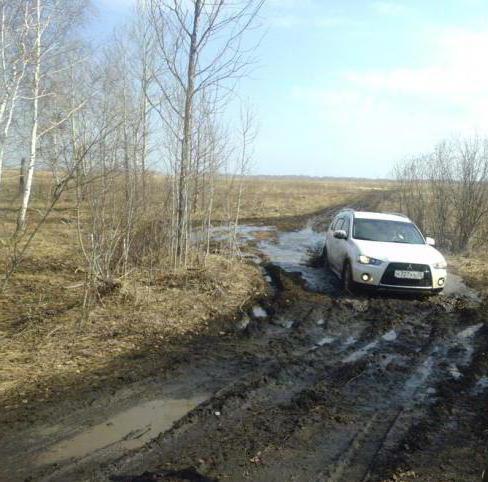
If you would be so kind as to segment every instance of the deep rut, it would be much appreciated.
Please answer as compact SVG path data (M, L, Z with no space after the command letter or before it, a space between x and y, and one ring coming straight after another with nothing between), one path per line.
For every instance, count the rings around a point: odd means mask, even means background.
M151 480L302 481L333 481L340 482L410 480L434 481L441 472L446 481L480 481L488 439L486 407L488 402L488 391L481 382L488 372L487 310L472 298L454 295L424 300L401 297L343 297L334 278L312 259L320 236L312 234L310 247L306 245L308 231L280 236L278 248L268 245L264 252L279 256L280 263L269 263L266 270L276 293L265 307L269 316L265 320L258 309L241 336L240 344L206 369L206 377L217 381L203 385L212 387L212 395L143 447L115 457L96 455L69 463L46 467L34 474L34 479L51 481L92 480L147 481ZM456 433L473 452L471 459L454 467L446 465L444 459L452 458L456 437ZM434 471L426 454L439 462ZM289 249L295 250L289 260L285 256ZM192 367L196 374L201 366ZM308 248L308 257L301 254Z
M261 364L184 417L171 429L141 451L97 470L93 480L104 480L111 474L136 474L148 470L159 474L163 470L182 470L189 467L196 473L219 480L252 480L259 481L308 480L345 482L382 480L386 466L415 427L428 417L432 406L439 403L438 387L457 378L456 370L466 370L478 348L475 338L481 323L466 325L464 300L455 298L430 301L387 298L368 299L327 298L303 291L290 307L276 309L272 319L256 340L256 345L262 352ZM287 274L282 272L280 282L284 287L283 296L288 296L290 288L301 290ZM282 322L292 319L292 326Z

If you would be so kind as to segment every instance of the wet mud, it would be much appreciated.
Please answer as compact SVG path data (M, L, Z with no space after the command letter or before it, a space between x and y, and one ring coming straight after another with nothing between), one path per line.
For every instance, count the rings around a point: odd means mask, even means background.
M219 345L204 358L192 359L164 378L145 381L83 411L67 414L55 423L24 427L22 431L5 436L0 450L4 480L76 481L80 480L155 481L402 481L480 481L488 467L488 306L457 277L443 296L426 298L386 295L345 296L336 277L322 266L320 258L325 220L313 219L302 230L283 232L267 226L241 228L241 245L251 259L258 260L273 291L270 299L250 309Z

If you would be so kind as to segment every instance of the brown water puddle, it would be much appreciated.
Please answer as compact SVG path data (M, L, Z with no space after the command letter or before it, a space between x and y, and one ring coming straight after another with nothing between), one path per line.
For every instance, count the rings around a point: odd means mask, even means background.
M206 393L187 399L160 399L146 402L118 414L103 423L93 426L73 437L62 441L51 447L36 458L36 465L44 465L57 463L71 459L81 459L101 449L107 449L111 452L122 452L138 448L168 429L183 416L209 397Z

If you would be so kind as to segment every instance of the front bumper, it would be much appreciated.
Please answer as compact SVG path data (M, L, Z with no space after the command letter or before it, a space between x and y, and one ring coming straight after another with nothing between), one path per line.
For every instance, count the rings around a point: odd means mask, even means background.
M426 273L426 281L418 284L413 284L407 281L404 283L398 280L394 282L388 282L391 277L386 273L389 266L398 263L384 263L380 266L366 265L356 262L352 266L352 277L354 282L362 286L385 290L406 291L441 291L445 285L447 277L447 273L446 269L439 269L435 268L431 265L425 265L426 269L430 270L430 273Z

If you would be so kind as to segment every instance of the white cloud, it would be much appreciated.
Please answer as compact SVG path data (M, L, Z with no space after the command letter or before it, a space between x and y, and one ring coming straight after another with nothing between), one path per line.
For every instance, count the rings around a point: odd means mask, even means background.
M317 16L312 18L308 18L295 15L280 15L282 16L277 16L271 19L271 23L275 26L283 28L289 28L302 27L324 29L340 27L357 26L358 22L350 18L338 16Z
M409 8L402 4L388 1L374 1L371 5L374 11L381 15L390 16L405 16L410 12Z
M288 9L299 7L302 9L313 4L313 0L267 0L268 5L275 7L278 7Z
M136 4L136 0L97 0L94 2L96 6L97 4L102 7L106 8L117 9L126 9Z
M304 19L298 16L292 15L282 15L271 18L271 22L273 26L284 28L291 28L303 24Z
M335 87L323 88L318 85L295 87L292 91L292 98L300 104L306 105L313 123L320 126L321 132L327 133L330 142L336 142L338 151L346 158L354 158L377 165L381 163L386 167L392 162L412 153L427 151L441 139L455 135L469 135L475 132L482 134L488 132L488 67L483 60L488 47L488 33L453 29L436 30L433 50L428 54L432 64L421 67L405 67L379 70L361 70L346 72L339 76Z
M439 31L436 41L436 51L431 65L417 68L406 67L387 70L359 71L353 71L345 74L345 81L362 88L399 94L433 96L437 98L444 98L446 102L465 102L470 99L474 100L481 96L488 96L488 66L484 60L488 47L488 32L474 32L455 29Z

